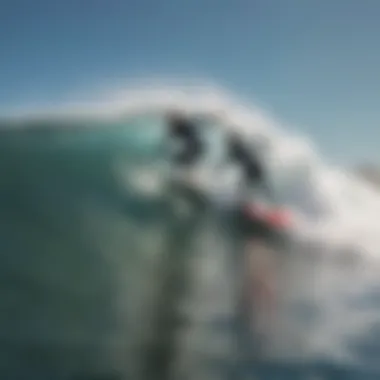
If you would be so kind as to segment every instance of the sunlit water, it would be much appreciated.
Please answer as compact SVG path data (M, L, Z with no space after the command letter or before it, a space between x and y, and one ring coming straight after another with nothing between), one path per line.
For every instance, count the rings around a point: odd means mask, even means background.
M221 232L218 218L211 215L201 218L189 233L186 242L173 243L167 221L157 201L162 195L161 181L165 176L165 167L159 159L163 149L157 144L162 128L156 118L144 118L113 122L91 122L88 129L55 128L53 124L44 129L3 130L0 138L1 269L2 291L0 321L1 379L84 379L139 378L147 364L144 348L153 326L155 292L160 282L162 258L169 245L177 244L178 253L186 253L187 286L178 308L188 317L186 327L179 329L175 355L177 374L195 379L219 379L256 374L259 379L374 379L379 377L380 339L380 288L376 233L371 230L371 215L360 225L362 214L354 213L349 202L337 202L332 189L338 180L318 176L321 169L294 168L287 187L276 177L283 195L288 191L287 201L307 220L297 230L288 245L276 250L281 265L278 274L280 302L274 326L267 338L265 355L258 361L236 367L238 329L234 320L236 305L234 279L239 276L234 265L238 254L228 231ZM358 211L370 208L358 191L368 198L373 197L373 210L377 207L376 196L368 190L360 188L354 195L359 199ZM298 179L306 172L311 176L301 183ZM307 165L319 167L314 161Z

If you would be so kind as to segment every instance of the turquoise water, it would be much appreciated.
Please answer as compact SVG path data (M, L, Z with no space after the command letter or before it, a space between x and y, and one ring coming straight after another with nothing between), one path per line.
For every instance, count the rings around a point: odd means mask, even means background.
M113 169L114 160L122 158L130 164L147 158L134 150L137 145L122 123L111 129L77 130L71 131L57 130L2 131L0 140L1 170L0 206L1 212L1 263L2 295L0 320L1 328L1 354L0 370L2 378L52 378L85 373L107 373L114 368L123 367L128 335L125 329L125 313L120 300L128 296L128 270L138 270L138 238L132 234L145 223L144 214L136 212L136 200L116 181Z
M169 271L170 264L163 259L171 252L172 257L188 256L216 263L227 258L229 247L219 237L218 248L201 243L211 236L217 236L215 220L201 219L179 229L167 216L166 204L143 199L120 180L120 170L126 173L134 168L156 163L161 148L155 142L162 132L156 120L145 119L126 122L116 122L106 127L99 122L86 123L92 128L68 128L65 124L58 127L47 123L35 123L37 128L26 130L2 130L0 140L0 224L1 253L0 272L2 296L0 300L0 378L5 379L138 379L155 360L143 350L148 337L155 336L153 300L165 271ZM372 334L362 343L352 343L354 351L367 360L368 366L347 366L327 360L299 364L283 363L251 363L243 369L251 375L256 373L260 379L309 379L317 375L322 379L378 379L375 363L379 357L378 330L372 328ZM234 331L229 320L220 319L207 329L214 331L201 346L206 347L209 341L225 338L227 343L214 345L213 349L204 348L204 363L201 368L191 369L194 378L236 378L233 363ZM225 295L230 289L227 269L220 283L226 285ZM219 304L215 301L210 308L209 315L217 316ZM199 298L206 293L207 282L198 291ZM190 271L191 263L182 267L182 276ZM169 327L160 334L164 341L170 331ZM146 133L149 124L155 135L155 139ZM212 354L221 346L226 347L222 354ZM171 303L162 303L161 310ZM204 326L201 335L207 336ZM186 357L186 349L179 356Z

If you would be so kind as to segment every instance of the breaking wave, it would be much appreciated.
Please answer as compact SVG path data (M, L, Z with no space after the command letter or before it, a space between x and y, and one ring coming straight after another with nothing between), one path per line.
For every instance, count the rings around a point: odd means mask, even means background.
M218 130L234 130L252 141L252 146L260 150L273 187L282 201L291 205L299 216L298 233L300 237L338 244L359 244L370 256L379 257L380 237L377 219L380 212L380 193L375 189L349 172L333 166L319 153L308 139L290 132L277 120L261 109L241 100L217 86L202 86L197 84L181 86L154 85L150 83L127 91L119 91L112 95L108 94L104 101L71 105L44 112L27 113L14 119L15 125L27 125L31 118L60 119L71 121L76 119L113 121L122 119L127 120L140 115L158 114L169 109L177 109L194 116L204 115L211 117ZM143 137L145 143L150 140L153 144L160 136L160 131L147 127ZM154 180L146 178L152 189Z
M47 124L71 127L77 125L82 126L110 128L125 120L136 134L135 140L140 146L155 147L162 136L162 123L158 116L169 109L177 109L194 116L207 116L217 131L233 130L252 142L252 146L260 151L277 197L284 203L291 207L297 216L297 223L293 234L295 258L292 267L292 281L296 284L288 294L288 301L316 311L307 322L297 319L292 311L285 320L289 322L277 335L276 354L286 356L291 351L293 355L313 358L330 357L375 368L379 350L378 340L380 321L379 307L375 302L379 281L380 229L378 219L380 212L380 193L347 171L333 166L316 149L308 139L290 132L277 120L261 109L244 102L223 89L213 86L188 85L184 86L154 86L150 83L132 90L121 91L97 103L75 105L46 112L24 113L6 122L14 128L39 124L38 120L45 120ZM115 172L120 181L143 192L149 197L162 195L162 169L159 164L142 165L132 170L121 161L115 164ZM208 161L203 169L212 177L216 167ZM146 118L153 115L155 122L137 122L138 118ZM225 186L230 187L231 181L225 180Z

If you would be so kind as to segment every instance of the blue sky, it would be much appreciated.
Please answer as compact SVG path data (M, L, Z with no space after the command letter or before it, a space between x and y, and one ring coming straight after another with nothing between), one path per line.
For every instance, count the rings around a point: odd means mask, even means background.
M340 161L373 160L380 161L380 31L380 1L375 0L39 0L1 0L0 5L0 109L18 105L53 103L65 100L72 94L89 92L98 85L113 84L135 76L172 74L207 77L220 82L239 94L257 99L274 112L277 117L314 138L319 146L334 159Z

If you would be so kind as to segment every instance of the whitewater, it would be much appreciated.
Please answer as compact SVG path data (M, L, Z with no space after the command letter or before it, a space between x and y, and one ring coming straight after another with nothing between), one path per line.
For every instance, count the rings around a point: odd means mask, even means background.
M282 274L284 285L283 297L284 307L277 330L272 337L270 356L278 360L294 361L327 360L362 368L379 369L377 361L380 350L380 286L380 226L377 221L380 211L380 192L346 170L334 166L315 148L309 139L289 131L286 126L261 108L240 99L226 90L214 85L168 85L148 83L124 90L108 93L99 101L65 106L37 112L19 112L11 117L9 124L14 128L23 128L35 120L60 120L62 125L70 127L74 119L91 128L93 122L103 121L104 126L116 121L135 120L141 116L158 115L174 109L191 116L208 118L220 133L233 130L259 150L269 176L271 185L282 202L292 209L296 217L292 237L292 254ZM165 190L161 163L143 165L127 173L122 160L115 164L115 174L125 186L135 187L135 192L146 198L161 197ZM209 254L199 258L199 266L206 268L198 274L204 279L198 281L200 286L223 289L223 276L212 270L220 260L214 255L215 250L208 250ZM236 183L228 175L215 170L215 161L207 163L201 168L213 182L222 183L228 193L232 193ZM153 147L163 136L161 123L157 122L157 128L148 128L141 124L139 132L142 144Z

